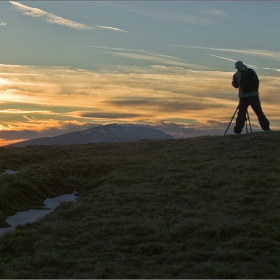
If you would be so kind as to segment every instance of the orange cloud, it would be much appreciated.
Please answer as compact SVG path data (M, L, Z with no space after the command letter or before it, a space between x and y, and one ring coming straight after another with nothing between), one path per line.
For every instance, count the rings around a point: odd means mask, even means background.
M61 132L70 127L74 129L84 128L97 123L120 122L145 123L154 124L173 121L186 127L194 127L205 129L223 126L229 121L238 103L237 90L231 86L232 72L196 70L189 70L179 67L168 67L155 65L151 67L122 67L93 71L63 67L45 67L10 65L0 65L0 131L34 131L38 134L45 132L49 134ZM264 111L275 127L279 122L279 95L280 77L274 76L260 76L260 93ZM258 123L252 114L252 121Z

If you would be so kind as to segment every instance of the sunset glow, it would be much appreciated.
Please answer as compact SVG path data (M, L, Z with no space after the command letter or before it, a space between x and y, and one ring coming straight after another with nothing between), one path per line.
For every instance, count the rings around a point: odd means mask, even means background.
M15 2L0 2L0 22L8 23L0 25L0 33L5 42L1 47L0 76L0 146L21 140L61 134L77 130L83 130L98 124L117 123L134 123L154 126L176 137L190 137L200 135L222 135L238 103L237 92L231 85L232 76L235 71L233 62L240 60L257 71L260 81L260 93L263 109L270 121L272 129L279 129L280 122L279 109L280 99L279 95L280 81L279 70L280 52L277 38L267 46L259 38L259 32L254 32L255 25L245 25L252 37L239 43L246 34L234 33L238 28L230 25L243 25L245 20L235 21L235 10L249 11L253 6L257 14L266 9L275 21L263 26L266 38L278 36L280 2L235 2L183 2L105 2L91 1L85 2L73 1L69 2L49 1ZM257 119L252 111L251 120L255 131L260 129ZM228 31L233 38L227 41L223 39ZM138 24L133 23L131 15L136 16ZM214 41L210 40L207 34L211 34Z

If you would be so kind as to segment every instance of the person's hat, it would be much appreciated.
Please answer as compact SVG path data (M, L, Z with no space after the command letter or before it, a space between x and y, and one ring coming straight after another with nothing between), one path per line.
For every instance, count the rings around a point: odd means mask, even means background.
M237 61L235 64L235 68L241 71L246 71L248 69L246 65L242 63L244 62L240 61Z

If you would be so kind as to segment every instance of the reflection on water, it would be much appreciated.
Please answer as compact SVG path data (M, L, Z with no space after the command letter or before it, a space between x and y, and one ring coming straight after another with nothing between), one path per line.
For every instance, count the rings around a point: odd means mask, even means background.
M67 194L53 198L48 198L44 201L44 205L43 209L39 210L36 210L32 209L25 211L21 212L17 212L15 215L7 217L6 222L11 226L4 228L0 228L0 236L1 236L8 232L15 230L18 225L24 225L28 223L32 223L44 217L48 214L52 212L54 210L63 202L74 202L76 201L78 197L77 196L78 192L74 192L71 194Z

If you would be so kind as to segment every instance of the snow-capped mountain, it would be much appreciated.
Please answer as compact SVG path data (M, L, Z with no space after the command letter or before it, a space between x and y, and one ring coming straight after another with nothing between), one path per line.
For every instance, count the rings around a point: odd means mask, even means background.
M92 128L82 131L78 131L60 135L52 137L46 137L28 140L16 143L9 145L10 146L18 147L22 147L34 145L60 145L83 144L93 143L112 142L137 141L145 139L155 140L158 139L174 139L174 137L159 130L151 127L134 125L126 125L110 124L108 125L96 126Z

